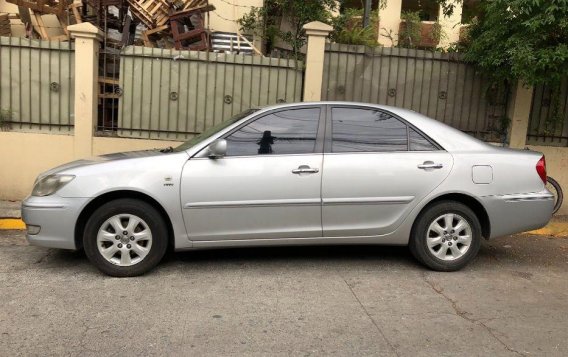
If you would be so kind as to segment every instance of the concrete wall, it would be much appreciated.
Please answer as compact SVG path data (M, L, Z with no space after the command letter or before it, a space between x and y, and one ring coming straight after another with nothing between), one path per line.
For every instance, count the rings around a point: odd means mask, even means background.
M546 156L547 170L547 174L555 179L559 183L563 190L564 194L564 200L563 205L557 213L559 215L568 215L568 147L539 146L533 145L527 146L532 150L541 152Z
M402 7L402 0L387 0L386 5L383 9L379 9L379 31L378 42L385 47L396 46L398 42L398 36L401 19ZM463 2L458 0L450 0L455 6L452 16L444 16L441 9L439 11L438 20L442 28L443 35L438 46L443 48L447 48L453 43L459 41L459 34L461 26L461 18L463 6ZM394 43L384 34L389 32L394 39Z
M40 173L59 165L75 160L74 151L74 137L70 135L42 134L36 133L7 132L0 132L0 184L0 199L20 200L30 193L35 179ZM180 142L172 141L95 137L93 141L93 155L101 155L116 152L152 149L179 145ZM533 150L542 152L546 156L548 173L558 181L568 196L568 148L545 146L528 146ZM568 198L558 214L568 215Z
M72 161L74 157L73 147L74 143L73 136L63 135L28 133L12 132L0 132L0 199L9 199L16 200L21 199L30 193L35 179L39 173L66 162Z
M239 30L239 25L235 22L237 20L250 11L251 7L262 7L264 0L209 0L209 3L215 6L216 10L209 14L209 26L212 31L217 31L237 33Z
M37 175L56 166L81 158L76 156L74 150L74 136L42 133L0 132L0 200L21 200L30 193ZM95 137L93 141L93 155L101 155L116 152L153 149L179 145L181 142L153 140Z

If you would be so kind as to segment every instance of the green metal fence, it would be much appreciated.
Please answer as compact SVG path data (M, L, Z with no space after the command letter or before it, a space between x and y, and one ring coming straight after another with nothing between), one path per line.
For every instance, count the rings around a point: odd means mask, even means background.
M485 140L496 141L502 140L507 121L506 114L508 95L508 89L494 86L471 66L463 62L458 54L398 48L371 47L337 44L326 44L322 93L322 100L338 100L357 101L388 105L410 109L436 119Z
M2 128L13 130L45 131L67 133L71 132L73 126L74 62L73 45L66 42L61 42L38 40L32 40L15 37L0 37L0 108L2 112Z
M201 132L214 125L248 108L284 102L301 102L303 70L303 64L290 59L191 51L180 51L131 46L123 50L120 55L120 94L116 132L120 137L127 137L183 140Z
M557 146L568 146L568 79L564 79L559 86L555 87L548 85L539 85L534 87L527 137L527 142L531 144L535 144Z

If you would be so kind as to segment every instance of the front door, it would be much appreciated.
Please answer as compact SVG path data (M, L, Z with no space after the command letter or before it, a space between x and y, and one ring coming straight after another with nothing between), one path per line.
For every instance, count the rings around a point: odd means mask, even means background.
M227 153L225 157L216 159L202 158L192 158L185 165L182 175L181 200L185 223L191 240L202 241L322 237L321 211L322 146L317 139L321 108L317 106L307 106L293 109L282 109L262 114L223 137L227 140Z
M324 236L377 236L391 233L400 225L411 209L447 177L453 164L452 156L437 145L416 129L387 112L373 108L334 107L330 109L331 118L328 122L322 181L322 219Z

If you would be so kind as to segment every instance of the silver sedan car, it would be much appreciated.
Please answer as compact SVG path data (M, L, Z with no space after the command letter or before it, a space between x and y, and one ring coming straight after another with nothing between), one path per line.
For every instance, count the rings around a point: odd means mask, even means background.
M178 251L204 248L291 245L368 244L408 245L413 255L428 268L441 271L461 269L477 255L482 240L543 227L551 219L554 196L545 188L546 172L544 155L536 152L501 148L484 143L444 124L409 110L363 103L319 102L280 105L247 111L174 148L113 154L69 163L41 174L37 179L31 195L23 202L22 211L27 228L27 238L31 244L52 248L83 249L94 265L106 274L117 276L133 276L145 273L158 264L169 247Z

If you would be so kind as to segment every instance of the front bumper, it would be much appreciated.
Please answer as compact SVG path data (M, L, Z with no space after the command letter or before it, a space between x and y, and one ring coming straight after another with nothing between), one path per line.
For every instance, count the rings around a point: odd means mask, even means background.
M554 196L547 190L541 192L522 194L515 194L496 196L486 196L481 198L490 218L491 230L490 238L498 237L540 228L546 225L552 217L552 213L554 204Z
M82 209L88 202L88 198L65 198L55 195L43 197L36 197L30 196L22 202L22 218L27 226L35 226L39 227L39 233L35 234L30 234L30 230L27 231L26 238L30 244L44 247L66 249L77 249L74 238L75 234L75 226L78 217Z

